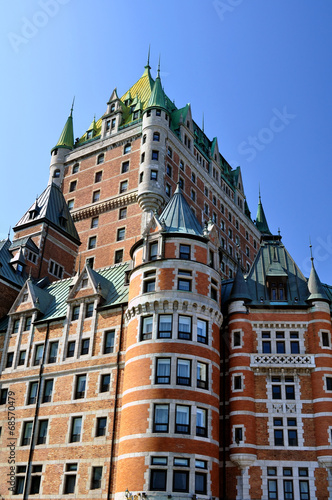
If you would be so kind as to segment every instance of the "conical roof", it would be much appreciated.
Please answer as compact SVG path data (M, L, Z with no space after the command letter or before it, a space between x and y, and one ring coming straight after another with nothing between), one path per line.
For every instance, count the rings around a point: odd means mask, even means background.
M330 302L329 298L328 298L323 286L314 267L313 258L312 259L312 265L310 274L308 282L308 287L310 294L307 300L319 300L323 301Z
M184 197L178 185L176 191L163 211L159 218L160 222L165 226L165 231L170 232L190 234L199 236L203 236L203 231L201 226Z
M271 235L273 235L272 234L269 229L267 221L261 200L261 196L259 194L259 200L256 218L256 226L262 234Z
M73 122L72 114L73 108L72 108L69 116L58 141L54 148L52 148L51 152L55 149L60 147L61 148L65 148L72 149L74 145L74 141Z
M148 104L148 107L159 107L167 109L166 108L165 99L165 95L161 85L160 72L159 68L158 67L158 72L151 94Z
M239 264L238 267L235 277L233 285L229 299L229 301L242 300L246 301L250 301L251 299L249 292L247 283L244 278L241 267Z

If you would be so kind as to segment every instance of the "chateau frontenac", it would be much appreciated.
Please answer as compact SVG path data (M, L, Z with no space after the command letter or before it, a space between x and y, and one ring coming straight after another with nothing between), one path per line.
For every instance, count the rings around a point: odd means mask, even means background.
M45 188L15 225L12 239L0 240L0 496L5 499L179 500L188 498L206 500L327 500L332 498L332 365L331 312L332 288L320 281L312 261L310 277L305 277L284 246L281 235L270 231L260 195L255 221L247 205L240 167L233 169L219 150L217 137L209 138L193 118L191 106L176 107L163 88L159 71L152 79L149 57L142 76L122 95L114 88L101 118L94 119L80 138L74 139L73 107L57 143L52 148L49 172L45 169Z

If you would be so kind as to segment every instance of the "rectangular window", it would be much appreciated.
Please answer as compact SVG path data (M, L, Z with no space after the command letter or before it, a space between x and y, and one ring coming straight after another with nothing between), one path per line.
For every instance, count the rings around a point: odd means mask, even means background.
M95 236L93 236L89 238L88 245L88 249L92 249L96 248L96 243L97 237Z
M191 284L192 286L191 280L189 280L182 278L178 278L178 290L183 291L191 291Z
M330 337L329 332L321 332L322 338L322 346L325 347L330 347Z
M77 463L69 463L71 464L66 464L66 473L64 477L64 489L63 493L66 494L71 494L75 493L76 477L76 472L75 474L71 473L77 471Z
M198 388L207 389L208 387L207 365L208 364L202 363L197 361L197 386Z
M122 163L121 169L121 173L125 173L129 171L129 161L126 161Z
M326 390L328 391L332 391L332 377L328 377L327 375L326 380Z
M100 199L100 192L99 190L94 192L93 191L92 203L98 202Z
M31 326L32 318L32 316L30 316L25 319L24 331L26 331L30 330Z
M207 410L201 408L197 408L196 419L196 434L197 436L206 437L207 435Z
M177 384L179 385L183 385L190 386L191 384L191 360L179 359L177 361Z
M294 500L293 487L293 481L291 480L285 480L283 481L284 489L284 500Z
M89 318L93 316L94 308L94 303L92 302L86 304L85 313L85 318Z
M101 182L102 178L102 171L98 171L100 172L96 172L95 175L95 183Z
M72 316L71 320L74 321L78 320L79 316L80 308L80 306L74 306L72 310Z
M158 337L159 338L171 338L172 336L172 315L170 314L162 314L160 315L159 316Z
M208 329L208 325L207 321L199 319L197 319L197 341L202 343L207 344L208 337L207 336Z
M26 351L25 350L21 350L19 354L18 365L21 366L25 364L26 355Z
M157 150L153 150L152 152L152 156L151 157L153 161L158 161L159 156L159 152Z
M128 182L127 180L120 182L120 194L126 192L128 189Z
M81 350L81 355L85 355L89 353L89 347L90 339L82 339Z
M189 260L190 260L190 245L188 245L180 244L180 248L179 257L180 259Z
M310 500L309 486L309 482L306 480L300 480L299 483L300 496L300 500Z
M37 441L37 445L44 444L46 443L47 434L48 424L48 420L40 420L39 423L38 428Z
M158 178L158 171L154 170L151 170L150 175L150 179L153 180L157 180Z
M141 340L148 340L152 338L153 317L153 316L146 316L142 318L142 323Z
M189 490L189 473L188 471L184 471L174 470L173 475L173 491L176 492L188 492Z
M75 341L69 341L67 347L67 358L74 357L75 349Z
M33 423L34 422L30 421L28 422L24 422L23 426L22 445L23 446L27 446L30 444L31 440L32 429Z
M49 355L48 359L48 363L56 363L57 354L58 350L58 341L56 341L50 343Z
M207 478L206 474L198 472L195 472L195 493L197 494L206 495L207 493Z
M119 210L119 220L125 219L127 216L127 207L124 207Z
M26 470L26 466L16 466L16 475L14 495L19 495L23 494L24 488Z
M241 427L235 427L234 430L234 434L235 442L238 444L243 441L243 428Z
M105 332L104 341L104 345L103 354L110 353L114 352L115 332L115 330L113 330Z
M163 470L163 469L160 470L156 469L152 469L151 471L150 484L150 490L153 491L166 491L166 486L167 470Z
M14 320L13 324L13 328L12 332L13 334L18 333L19 329L20 321L21 320L18 319Z
M168 432L169 424L169 405L157 404L155 404L154 409L154 415L153 432L159 432L166 433Z
M117 231L117 241L123 241L125 238L125 228L119 228Z
M183 316L179 315L178 324L178 338L180 339L191 340L192 338L192 321L191 317L187 316Z
M45 380L43 395L42 401L43 403L50 402L51 402L52 398L53 386L53 379L49 379Z
M110 388L110 374L105 374L101 376L100 391L101 392L108 392Z
M172 167L168 164L167 163L166 170L166 174L170 177L172 177Z
M237 375L233 377L233 390L242 390L242 377L241 375Z
M32 495L39 494L40 490L41 477L42 469L42 465L33 465L32 467L30 483L30 495Z
M38 389L38 382L31 382L29 388L29 393L27 403L27 405L35 404L36 402L37 395Z
M5 405L7 401L8 389L6 388L0 390L0 405Z
M81 399L85 397L86 381L86 375L79 375L76 380L75 399Z
M120 250L116 250L115 253L114 262L115 264L120 263L123 261L123 249L118 249Z
M106 432L107 418L105 417L100 417L98 418L97 418L96 437L105 436Z
M76 190L77 185L77 181L75 180L71 182L70 183L69 192L72 192Z
M166 183L166 186L165 191L167 196L170 197L171 195L171 188L170 184Z
M155 291L156 278L155 277L155 271L150 272L146 273L145 273L144 277L152 275L154 276L150 279L144 279L143 284L143 293L150 293Z
M271 500L278 500L278 496L277 481L276 479L268 479L268 499Z
M156 373L156 379L155 383L158 384L170 384L170 378L171 362L170 358L157 358Z
M189 434L190 432L190 406L176 405L175 424L175 433Z
M8 368L12 366L14 357L14 352L8 352L7 355L6 364L6 368Z
M72 427L71 431L70 442L78 442L81 440L82 422L82 417L74 417L72 420Z
M100 466L96 466L98 467L92 467L91 490L92 488L92 490L101 488L102 470L102 467Z
M35 349L34 363L34 366L39 365L41 364L43 356L43 352L44 348L43 344L39 344L41 345L37 345Z
M149 248L149 259L152 260L156 260L158 255L158 242L152 242L154 243L150 243Z

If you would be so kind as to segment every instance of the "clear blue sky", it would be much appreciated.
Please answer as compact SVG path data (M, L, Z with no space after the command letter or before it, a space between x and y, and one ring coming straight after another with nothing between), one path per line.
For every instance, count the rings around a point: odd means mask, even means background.
M142 74L150 44L153 76L161 53L161 74L166 93L179 106L191 102L194 119L200 124L204 112L205 131L210 138L217 136L220 150L233 167L241 165L248 204L255 219L260 184L263 203L271 231L277 233L279 227L287 248L305 274L309 274L309 236L311 236L316 267L322 281L332 284L331 168L332 70L332 36L331 32L332 2L325 0L219 0L169 0L163 3L152 0L101 0L93 2L84 0L17 0L3 4L0 22L1 90L0 152L1 184L0 211L0 238L6 237L9 226L14 226L47 184L51 149L56 143L69 113L74 94L74 137L82 136L95 114L98 118L106 111L106 104L115 86L121 96Z

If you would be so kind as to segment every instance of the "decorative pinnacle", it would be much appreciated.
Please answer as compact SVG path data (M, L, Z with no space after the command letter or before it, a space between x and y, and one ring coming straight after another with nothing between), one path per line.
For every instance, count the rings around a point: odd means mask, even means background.
M159 55L159 59L158 66L157 77L161 78L160 77L160 53Z
M202 130L204 133L204 113L203 111L202 120Z
M150 68L150 45L149 43L148 55L146 67L149 68Z
M70 116L72 116L74 105L75 99L75 95L73 98L72 105L71 109Z
M260 186L260 182L259 184L259 200L261 203L261 197Z
M311 261L313 264L314 259L312 251L311 237L309 235L309 241L310 245L309 245L311 257Z
M10 238L11 226L9 227L8 236L8 241Z

